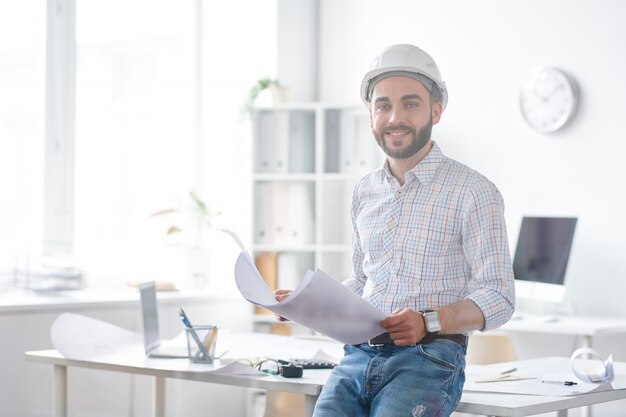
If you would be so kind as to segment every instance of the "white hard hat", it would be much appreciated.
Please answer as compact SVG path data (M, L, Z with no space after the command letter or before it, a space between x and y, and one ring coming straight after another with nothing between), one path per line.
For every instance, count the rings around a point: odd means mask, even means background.
M441 101L442 106L442 110L445 110L448 100L448 94L445 82L443 82L437 65L430 55L421 49L415 46L406 44L401 44L388 47L372 62L369 72L365 74L361 86L361 97L365 104L369 106L371 99L371 94L375 84L382 79L394 76L404 76L418 80L428 89L433 96Z

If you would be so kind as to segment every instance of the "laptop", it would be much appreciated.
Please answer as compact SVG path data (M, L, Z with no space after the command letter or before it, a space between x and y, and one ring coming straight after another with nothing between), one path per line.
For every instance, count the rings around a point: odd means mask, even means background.
M156 292L156 283L153 281L144 283L139 286L143 324L144 344L146 355L150 357L171 358L184 358L188 357L188 350L185 339L179 337L171 341L162 342L160 338L157 303ZM185 341L184 345L181 341Z

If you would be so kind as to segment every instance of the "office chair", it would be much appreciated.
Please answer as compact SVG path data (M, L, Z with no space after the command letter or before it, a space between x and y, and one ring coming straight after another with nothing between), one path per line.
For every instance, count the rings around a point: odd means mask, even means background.
M517 355L514 346L513 342L509 335L501 332L488 332L486 333L478 332L473 334L469 338L466 359L466 364L486 365L496 363L513 361L517 359ZM455 412L450 416L455 417L464 417L475 416L472 414Z
M471 335L469 339L466 359L467 365L472 364L483 365L504 362L513 361L517 359L517 355L512 340L509 335L501 332L488 332L486 333L476 333Z

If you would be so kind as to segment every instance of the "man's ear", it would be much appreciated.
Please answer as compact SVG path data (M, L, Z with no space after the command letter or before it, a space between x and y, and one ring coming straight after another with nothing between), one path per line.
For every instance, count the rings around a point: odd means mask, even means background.
M438 101L433 104L432 109L432 123L433 125L437 124L440 120L443 109L441 102Z
M373 121L372 112L371 105L368 110L369 114L370 126L371 129L373 129Z

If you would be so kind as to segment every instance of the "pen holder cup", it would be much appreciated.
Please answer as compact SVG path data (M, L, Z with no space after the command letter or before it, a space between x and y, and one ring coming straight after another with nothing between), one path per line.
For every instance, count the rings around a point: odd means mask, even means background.
M217 326L207 325L197 325L186 329L186 336L189 358L192 362L199 363L213 363L215 357L215 353L218 330Z

